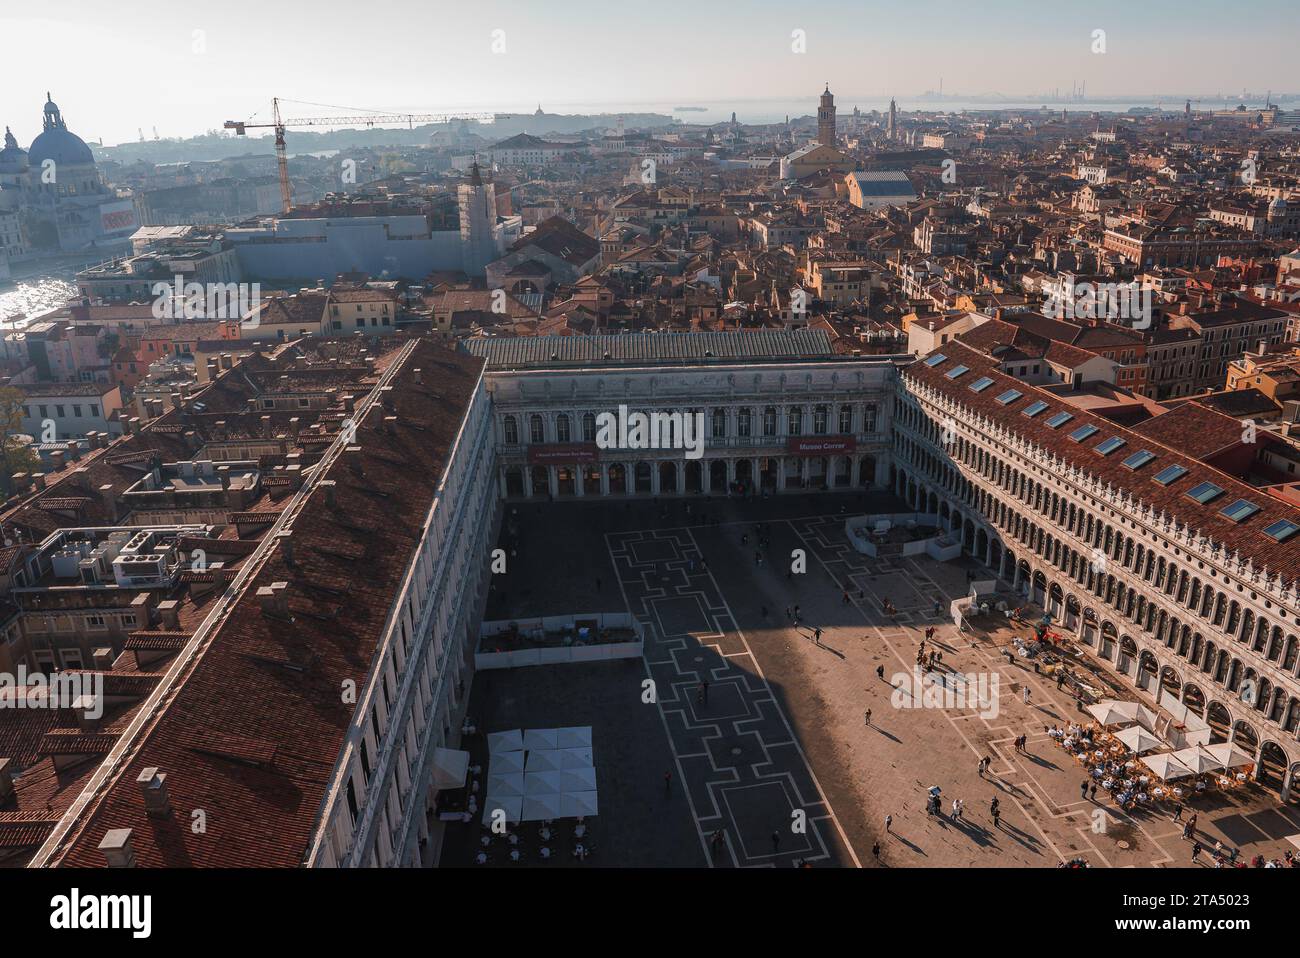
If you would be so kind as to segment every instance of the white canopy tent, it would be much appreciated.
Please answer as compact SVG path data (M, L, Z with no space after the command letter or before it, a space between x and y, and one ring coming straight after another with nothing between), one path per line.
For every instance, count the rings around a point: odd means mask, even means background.
M503 751L490 754L489 763L489 774L518 772L522 773L525 769L525 753L521 750L518 751Z
M524 742L521 730L515 729L508 731L489 733L487 737L488 741L489 753L493 755L499 752L512 751L518 751L524 749Z
M1167 747L1165 742L1139 725L1135 725L1115 733L1115 738L1124 744L1131 751L1137 754Z
M584 748L565 748L557 750L560 754L561 769L594 768L592 752L590 747Z
M1219 770L1223 768L1223 764L1203 747L1198 745L1172 753L1173 757L1196 773Z
M1141 762L1149 768L1156 777L1166 781L1195 774L1192 770L1177 760L1172 753L1159 753L1142 757Z
M529 751L537 749L558 749L558 731L554 729L534 729L525 731L523 738L523 748Z
M555 771L541 771L537 772L525 772L524 777L524 796L532 796L546 794L557 794L564 790L560 786L560 777L562 773Z
M563 817L593 817L599 814L597 792L593 791L566 793L561 797L561 813Z
M487 782L487 792L490 797L518 797L524 795L524 774L519 772L489 774Z
M1238 748L1232 742L1224 742L1215 744L1203 746L1204 750L1227 769L1254 764L1256 759Z
M525 796L522 811L522 821L543 821L563 817L562 806L562 795L554 793L548 793L539 795Z
M559 772L561 792L583 792L596 790L596 779L594 767L585 769L572 769Z
M483 817L484 823L490 825L496 817L497 810L504 812L505 820L512 823L519 823L522 819L522 812L524 799L521 795L512 797L490 798L485 802Z
M562 749L575 748L585 748L590 749L592 743L591 728L587 727L573 727L556 729L557 737L557 747Z
M561 750L555 749L535 749L526 753L527 757L525 772L558 771L562 768L562 757Z

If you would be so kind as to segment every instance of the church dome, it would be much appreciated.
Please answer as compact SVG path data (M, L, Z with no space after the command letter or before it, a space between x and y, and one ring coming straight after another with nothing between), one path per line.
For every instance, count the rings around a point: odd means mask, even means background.
M39 167L48 159L54 161L57 166L93 166L95 161L91 150L83 140L67 129L58 107L48 95L44 110L44 129L31 144L27 155L30 166Z
M6 127L3 149L0 149L0 173L20 173L27 170L29 164L27 152L21 149L11 131Z

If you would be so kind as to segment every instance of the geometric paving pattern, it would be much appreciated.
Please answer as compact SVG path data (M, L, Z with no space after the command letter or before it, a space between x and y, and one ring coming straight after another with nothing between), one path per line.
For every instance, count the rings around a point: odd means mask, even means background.
M857 865L821 789L745 639L718 588L688 527L676 529L607 533L606 542L628 607L645 627L644 661L656 688L657 702L677 763L679 784L683 784L702 841L709 855L712 835L721 828L726 848L712 858L716 866L762 867L789 866L802 859L817 864ZM708 681L707 702L700 701L700 682Z

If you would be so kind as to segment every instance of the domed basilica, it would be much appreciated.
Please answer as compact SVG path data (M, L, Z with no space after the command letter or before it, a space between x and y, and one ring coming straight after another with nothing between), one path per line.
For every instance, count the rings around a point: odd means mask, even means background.
M132 200L118 197L100 178L91 148L69 129L57 105L48 94L43 113L43 130L25 151L7 126L0 155L0 216L17 222L17 243L7 249L10 259L57 253L94 253L102 250L106 258L124 250L138 224Z

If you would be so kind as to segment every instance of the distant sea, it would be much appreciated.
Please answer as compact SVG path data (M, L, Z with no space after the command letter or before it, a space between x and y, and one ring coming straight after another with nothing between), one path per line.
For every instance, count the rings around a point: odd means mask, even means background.
M767 124L784 122L785 118L815 115L818 103L815 96L785 99L775 98L688 100L606 103L542 103L546 113L609 115L616 117L620 112L666 114L689 124L710 124L729 121L734 110L738 123ZM1170 112L1182 112L1186 98L1132 98L1068 100L1021 98L1014 99L941 97L931 96L895 97L899 111L947 112L1004 110L1011 111L1036 110L1043 107L1050 111L1127 113L1131 108L1160 109ZM887 112L890 96L852 94L832 90L840 117L850 114L855 106L863 112ZM1192 99L1193 110L1205 111L1235 108L1240 99ZM496 112L530 114L537 108L535 104L497 108ZM703 111L676 112L678 106L702 107ZM1261 108L1262 100L1245 101L1248 108ZM1286 107L1295 105L1274 97L1274 103Z

